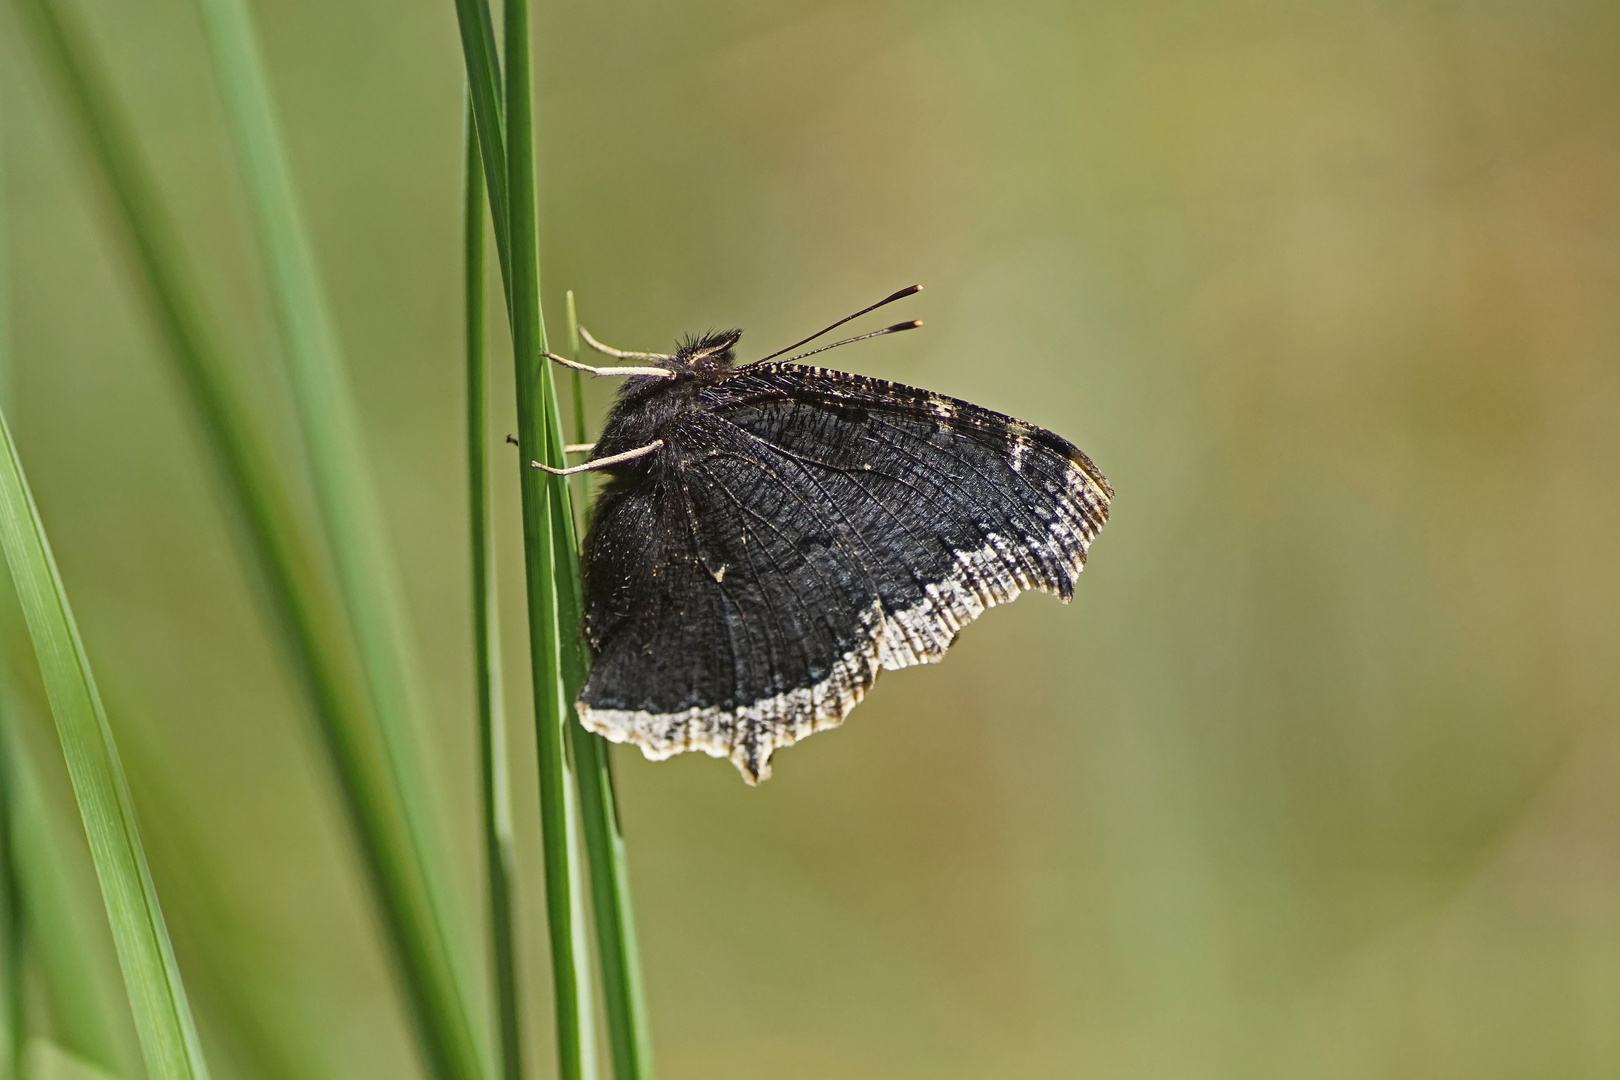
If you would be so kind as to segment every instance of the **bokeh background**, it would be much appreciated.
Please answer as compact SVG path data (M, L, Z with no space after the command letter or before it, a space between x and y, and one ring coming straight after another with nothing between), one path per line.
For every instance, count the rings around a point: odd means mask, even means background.
M1620 1076L1620 156L1620 6L1598 0L1226 0L1222 3L567 1L537 5L543 275L554 334L570 287L590 328L626 348L662 348L681 332L739 324L762 353L914 280L925 331L839 352L835 365L959 395L1056 429L1090 451L1119 493L1072 607L1035 596L979 620L940 667L887 674L843 729L782 753L770 783L750 791L722 761L616 759L662 1077L1565 1078ZM252 600L196 438L56 99L8 12L0 19L16 364L10 414L131 771L155 872L221 1076L409 1077L418 1069L323 762ZM449 0L283 0L255 5L302 192L363 407L433 697L435 747L469 912L478 898L459 338L461 59ZM247 219L194 7L187 0L87 0L79 5L265 407L290 418ZM534 1076L550 1072L531 733L516 727ZM519 591L506 589L511 714L528 709ZM502 573L517 583L514 463L501 458ZM496 437L511 427L510 372L495 308Z

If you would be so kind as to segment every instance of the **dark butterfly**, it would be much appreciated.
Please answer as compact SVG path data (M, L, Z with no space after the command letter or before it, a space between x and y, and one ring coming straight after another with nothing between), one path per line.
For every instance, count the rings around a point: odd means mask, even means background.
M609 356L652 362L648 367L590 368L554 355L551 359L596 373L629 375L593 448L587 463L565 472L602 468L612 477L597 503L584 551L585 635L596 657L577 706L583 725L615 741L635 743L652 760L694 749L733 761L750 785L769 776L772 751L841 722L872 685L878 671L939 661L965 623L1025 590L1039 588L1069 602L1089 546L1106 520L1112 488L1084 453L1054 433L974 405L911 387L832 370L773 359L860 315L918 290L914 286L754 364L734 365L735 330L683 341L673 355L619 352L585 338ZM905 322L861 338L919 326Z

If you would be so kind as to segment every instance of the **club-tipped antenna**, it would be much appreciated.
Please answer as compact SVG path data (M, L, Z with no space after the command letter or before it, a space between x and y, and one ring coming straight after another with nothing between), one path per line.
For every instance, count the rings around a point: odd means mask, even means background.
M918 328L923 325L919 319L892 325L879 330L841 340L806 352L789 357L784 363L791 363L819 353L845 345L897 332Z
M913 285L896 292L879 301L848 316L801 340L794 343L752 363L762 363L792 351L859 317L893 302L915 294L923 289L921 285ZM862 337L869 337L890 332L898 328L911 328L911 324L897 324L897 326ZM852 338L848 341L860 340L863 338Z

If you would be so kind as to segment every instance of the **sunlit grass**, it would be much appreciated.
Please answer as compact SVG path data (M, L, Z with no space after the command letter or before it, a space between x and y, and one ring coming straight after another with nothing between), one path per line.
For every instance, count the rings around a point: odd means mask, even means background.
M565 465L563 424L551 366L539 357L548 345L540 305L536 242L530 37L527 3L517 0L504 6L504 40L509 43L504 74L496 67L488 8L482 0L456 0L472 105L487 177L505 176L505 185L487 184L505 283L514 353L531 657L535 694L541 806L560 1073L566 1078L583 1074L592 1044L587 964L575 962L585 917L570 886L579 865L574 838L582 833L590 868L590 883L614 1071L619 1080L651 1076L651 1055L630 904L624 851L605 742L580 728L572 707L589 662L580 632L582 607L578 541L568 482L528 467L532 459L557 467ZM570 825L575 790L578 794L579 832Z
M475 671L480 754L481 820L484 838L490 954L497 1029L498 1073L507 1080L520 1080L524 1076L514 911L515 860L505 718L502 697L498 617L491 518L488 433L488 402L484 294L484 178L476 130L469 104L466 120L463 221L466 388L466 447Z
M89 843L149 1076L155 1080L206 1080L208 1073L195 1025L136 825L134 809L104 708L41 521L25 479L8 426L0 416L0 544L23 611Z
M238 386L217 334L197 297L193 275L179 251L168 218L105 79L64 10L50 0L24 0L38 55L55 77L112 200L133 267L200 424L223 487L237 513L250 558L266 585L262 592L293 667L304 686L356 832L359 849L403 979L420 1038L435 1072L449 1080L468 1080L479 1075L447 951L438 930L417 844L411 839L398 785L376 729L379 709L354 657L351 616L324 582L320 548L292 509L292 479L268 448L255 412Z
M83 830L78 818L68 818L43 792L33 747L23 734L25 718L15 695L9 699L2 723L13 858L17 875L18 927L25 962L41 976L52 1044L78 1061L114 1075L140 1068L134 1047L127 1044L128 1005L112 959L98 955L101 936L87 930L102 914L101 898L82 886L89 884L75 874L69 858L83 843L72 834ZM26 1038L16 1049L26 1055Z
M444 815L436 787L421 765L421 658L415 654L399 583L342 350L285 151L271 91L246 0L198 0L251 208L279 335L279 351L292 388L327 552L331 557L357 657L421 877L433 926L452 985L417 1002L435 1032L433 1042L448 1074L468 1080L482 1073L457 970L453 909L444 854L436 838Z
M419 749L415 660L343 360L283 148L251 18L241 0L203 0L204 19L255 222L311 475L299 476L266 450L270 421L238 386L235 361L223 347L114 92L59 0L22 0L37 51L58 83L110 199L135 272L239 520L248 555L264 581L263 598L304 687L347 808L426 1066L440 1080L522 1077L509 796L506 791L488 491L482 282L483 195L488 193L515 355L530 653L535 696L543 860L560 1076L584 1078L596 1074L589 908L593 906L615 1076L650 1077L649 1050L620 836L604 742L580 729L571 708L589 662L581 637L578 538L568 484L527 467L530 459L562 464L564 436L540 308L527 6L505 5L506 70L497 71L489 10L482 4L462 4L471 85L464 214L468 477L484 841L489 877L487 930L495 1008L492 1039L476 1036L458 968L480 965L455 949L481 935L458 933L454 906L444 900L447 867L433 837L442 816ZM136 1008L154 1076L203 1075L186 1014L176 1005L178 1036ZM320 509L318 539L292 511L292 493L308 484ZM166 943L170 996L184 1005ZM494 1069L482 1059L489 1044L499 1048ZM252 993L232 998L252 1009Z

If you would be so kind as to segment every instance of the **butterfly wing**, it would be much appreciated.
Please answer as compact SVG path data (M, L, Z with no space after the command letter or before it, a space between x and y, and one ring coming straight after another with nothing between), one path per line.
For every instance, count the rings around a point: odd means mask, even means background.
M1068 600L1090 544L1106 517L1111 488L1081 451L1049 432L958 400L879 380L788 363L748 367L701 392L697 408L665 432L666 448L644 483L604 498L589 546L586 624L599 657L581 696L580 717L589 727L659 758L692 748L731 758L751 783L768 775L771 751L843 720L881 670L937 661L967 621L1028 589L1048 590Z

